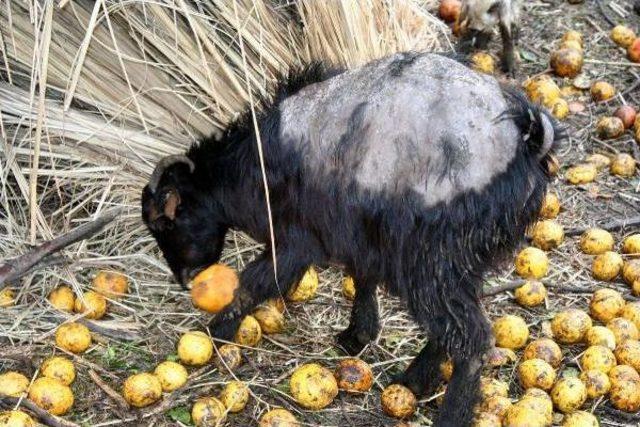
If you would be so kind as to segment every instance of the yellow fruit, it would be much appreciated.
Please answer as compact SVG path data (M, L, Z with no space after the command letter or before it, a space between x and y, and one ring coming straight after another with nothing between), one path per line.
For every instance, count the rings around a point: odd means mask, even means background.
M636 370L636 371L640 370L640 341L633 339L628 339L618 345L615 350L615 356L619 364L624 365L630 366Z
M226 408L221 401L214 397L202 397L197 399L192 408L191 414L192 420L196 427L217 427L222 426L226 417Z
M129 286L127 277L121 273L108 271L100 271L93 280L93 287L95 291L109 298L119 298L127 294Z
M543 219L553 219L557 217L560 211L560 204L558 196L555 193L547 192L543 200L542 207L540 211L539 216Z
M189 365L198 366L203 365L211 359L213 352L213 345L209 336L202 332L198 331L194 331L183 334L179 341L177 348L178 356L183 363Z
M635 280L631 286L632 294L635 296L640 296L640 280Z
M567 40L562 42L559 46L559 49L563 49L567 48L574 49L580 52L581 54L583 51L583 47L581 43L575 40Z
M616 359L613 353L609 348L602 346L590 346L583 354L581 358L582 370L599 370L606 374L616 365Z
M581 342L584 338L587 332L592 326L592 319L584 312L577 309L568 309L555 315L551 323L551 328L555 339L559 342L565 344L571 344Z
M561 98L557 98L552 104L550 108L551 112L552 112L553 116L560 120L564 119L569 115L570 111L568 102Z
M582 411L576 411L565 416L563 420L562 427L599 427L599 423L596 417L592 414L588 412Z
M561 363L563 358L561 349L554 341L548 338L540 338L529 343L525 349L523 355L524 360L540 359L546 362L553 367L557 368Z
M551 398L547 392L541 389L537 388L530 388L526 390L525 389L524 395L523 393L522 399L529 398L538 398L546 400L551 406L547 409L552 410L552 403Z
M591 228L583 233L580 240L580 248L583 253L593 255L601 254L608 251L612 251L614 246L614 240L612 235L608 231L597 228Z
M533 307L544 303L547 293L546 289L542 283L538 281L528 281L523 285L515 290L515 300L521 305L525 307Z
M344 359L339 362L334 374L339 388L348 392L365 392L369 390L373 384L373 373L370 366L365 362L359 359L353 358Z
M6 287L1 290L0 291L0 308L5 307L7 307L15 305L15 293L12 288Z
M495 70L495 62L492 56L485 52L476 52L470 57L471 67L476 71L487 74L493 74Z
M338 387L337 382L331 371L315 363L311 363L302 365L295 370L290 380L290 388L292 397L303 407L307 409L316 410L321 409L329 405L334 399L338 393Z
M597 169L593 164L589 163L585 163L583 164L579 164L568 169L566 173L566 178L569 183L576 185L589 183L595 180L597 173Z
M610 391L611 383L609 377L603 372L599 370L585 370L580 374L580 379L585 385L588 398L593 399L606 395Z
M262 416L259 423L259 427L301 427L295 416L285 409L278 408L272 410L268 412Z
M615 96L616 92L615 88L609 83L604 81L595 81L591 87L590 92L592 97L594 101L598 102L607 100L612 98Z
M603 288L596 291L593 293L590 303L590 313L593 318L602 322L607 322L614 318L619 316L625 305L625 301L620 293L612 289Z
M75 301L74 310L79 313L87 313L84 317L91 319L100 319L105 315L107 308L107 302L104 296L94 291L88 291L83 293L82 298L77 298Z
M537 247L544 250L549 250L558 247L562 242L564 238L563 226L552 220L544 220L536 223L532 231L532 236L533 244Z
M525 389L534 387L546 390L550 390L556 380L556 373L552 366L543 360L541 359L529 359L520 364L518 369L519 379L522 386Z
M525 89L532 102L541 104L550 108L556 100L561 96L560 89L554 81L547 76L544 79L542 75L540 78L525 82Z
M215 364L219 370L225 372L229 371L233 371L241 365L242 361L242 354L240 348L232 344L224 344L218 348L218 352L217 357L215 360Z
M488 399L487 399L482 402L481 407L482 412L498 415L500 421L503 419L508 409L512 406L512 402L509 398L501 396L494 396Z
M627 55L629 59L633 62L640 62L640 38L637 38L628 46L627 51Z
M164 361L157 366L154 371L154 375L159 379L163 392L171 392L183 386L187 381L188 377L188 373L185 367L178 363L171 361Z
M632 44L636 37L634 32L629 28L623 25L616 25L612 30L610 34L612 40L619 46L624 48L628 48Z
M286 307L284 299L281 297L277 297L279 298L274 298L270 299L265 302L265 305L271 306L277 310L281 313L284 313Z
M577 378L562 378L556 382L551 392L551 396L554 404L559 411L566 413L570 413L580 408L586 400L587 394L585 385Z
M497 396L508 397L509 385L503 381L494 378L482 377L480 385L480 393L483 400L485 400Z
M622 276L624 280L627 284L632 285L635 281L640 279L640 259L632 259L624 262L622 270Z
M303 302L313 298L316 294L318 286L318 275L314 268L315 267L310 267L298 284L292 287L286 296L290 301L297 302Z
M494 347L487 353L486 360L486 364L493 367L499 367L511 363L515 362L517 360L517 356L513 350L506 348L498 347ZM452 372L452 364L451 366L451 370L449 373L449 379Z
M513 404L506 412L503 421L503 427L546 427L551 425L550 420L552 416L552 413L547 414L541 411L541 407L544 403L542 399L534 398L527 398Z
M71 312L74 310L75 304L75 295L71 288L67 286L61 285L51 291L48 297L49 302L57 309L62 311Z
M127 378L123 386L123 395L126 401L131 405L135 407L144 407L153 404L161 398L162 394L162 388L160 380L155 375L148 373L138 373Z
M524 347L529 337L529 330L527 324L521 317L512 315L506 315L496 320L493 324L493 331L496 341L496 346L512 349L518 349Z
M622 252L625 254L640 254L640 232L639 234L635 234L628 236L623 240L622 247Z
M611 403L616 409L627 412L637 412L640 408L640 381L634 380L626 380L613 383L609 394L609 399Z
M417 401L410 389L398 384L392 384L384 389L381 396L381 402L383 411L388 415L397 418L406 418L411 416L415 412Z
M585 336L585 343L589 346L600 345L609 348L610 350L614 350L616 346L615 336L612 331L603 326L592 326L587 332Z
M581 47L582 45L583 47L583 38L581 33L575 30L568 30L563 36L561 40L563 42L571 41L575 41L579 43Z
M584 60L582 52L579 50L568 47L564 47L552 52L550 59L550 65L557 76L564 77L570 77L572 78L578 75L582 69Z
M38 406L54 415L63 415L69 411L73 404L74 398L72 391L69 387L54 379L45 377L40 377L34 381L29 390L28 397Z
M242 321L236 333L234 341L238 344L241 345L252 347L256 346L260 341L262 336L262 331L260 325L256 319L252 315L247 315Z
M549 262L546 254L540 249L533 247L528 247L519 252L516 258L515 265L516 274L526 279L539 279L543 277L547 274L549 266Z
M592 274L595 279L606 281L613 281L619 274L623 265L623 259L617 252L608 251L595 256L592 266Z
M595 166L598 171L609 168L611 162L610 158L604 155L600 154L592 154L586 158L586 162L591 163Z
M635 302L627 302L620 313L620 316L630 321L640 330L640 300Z
M596 131L599 137L603 139L614 139L619 137L624 134L624 130L625 130L623 121L617 117L601 117L598 121L596 125Z
M353 300L355 298L356 290L353 278L349 276L348 276L343 279L342 284L342 292L345 297L349 300Z
M239 287L239 279L235 270L222 264L215 264L200 272L192 281L191 284L191 295L194 306L209 313L218 313L233 301L236 289Z
M0 412L0 426L5 427L36 427L37 424L33 420L29 415L19 410L15 410L9 411Z
M57 330L55 336L56 345L63 349L64 349L73 353L83 353L91 344L91 336L88 328L82 324L72 322L61 325Z
M634 158L630 154L622 153L615 156L612 161L610 168L611 173L618 176L625 177L630 177L635 174L636 162Z
M285 320L282 313L272 306L260 306L253 312L253 316L259 324L263 333L268 334L273 334L283 332L285 325Z
M22 374L14 371L10 371L0 375L0 393L13 397L20 397L27 389L30 383L29 379Z
M620 364L611 369L608 375L610 380L611 384L617 383L622 381L626 381L630 380L635 381L640 381L640 375L632 366Z
M495 414L485 412L481 412L476 415L472 424L473 427L501 427L501 421L499 417Z
M606 327L612 331L616 339L616 343L620 344L624 342L625 340L630 339L636 340L639 339L639 333L638 329L634 323L624 318L619 317L613 319L607 323Z
M245 407L249 399L249 391L247 386L243 382L237 381L228 382L220 394L220 400L223 404L230 412L235 413L242 411Z
M70 385L75 380L76 374L74 365L69 359L59 356L55 356L47 359L43 362L40 368L40 372L41 376L55 379L66 385Z
M583 92L582 90L572 85L565 85L560 88L561 90L561 96L564 98L570 98L582 96ZM562 48L563 47L568 47L575 48L575 44L572 42L567 42L571 44L563 44Z

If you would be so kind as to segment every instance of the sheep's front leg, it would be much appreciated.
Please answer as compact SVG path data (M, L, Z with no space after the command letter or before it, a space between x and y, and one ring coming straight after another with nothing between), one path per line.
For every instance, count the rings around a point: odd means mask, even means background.
M234 301L215 317L209 326L209 331L212 337L223 340L231 341L244 317L252 312L255 307L267 299L284 295L292 284L300 280L308 267L313 261L306 256L310 251L283 250L277 252L278 284L275 280L272 257L270 252L265 252L246 266L240 276L240 285L235 294Z
M516 62L515 53L517 34L517 29L515 26L502 22L500 24L500 31L503 45L502 60L502 70L512 77L515 77Z
M354 282L356 289L356 293L353 304L350 323L347 329L341 332L337 337L337 343L341 347L350 355L355 355L361 352L364 347L378 335L380 329L378 303L376 296L376 283L365 279L360 279L356 278Z

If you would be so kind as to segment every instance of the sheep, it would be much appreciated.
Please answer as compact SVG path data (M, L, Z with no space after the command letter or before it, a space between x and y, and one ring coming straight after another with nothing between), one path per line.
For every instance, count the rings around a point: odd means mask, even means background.
M462 52L471 48L485 49L493 34L494 29L498 24L503 44L502 59L502 69L513 76L516 67L515 58L515 51L519 30L518 23L520 18L521 0L462 0L460 19L460 26L462 35L460 45Z
M260 302L281 295L300 279L310 265L340 265L354 278L356 290L349 326L337 335L337 344L349 354L359 354L379 333L380 325L376 293L379 283L401 300L430 339L398 380L419 396L430 392L439 383L439 363L451 355L455 367L436 426L469 426L477 399L482 358L491 343L491 331L480 304L483 274L496 265L499 257L511 254L538 213L549 177L550 154L560 137L553 118L530 103L517 90L499 84L493 77L479 74L447 56L428 53L398 53L349 71L326 74L314 66L290 78L258 118L275 237L272 243L256 137L250 115L246 114L226 130L219 141L205 139L182 155L166 157L159 163L142 193L142 216L178 281L185 286L197 271L219 260L226 232L233 227L266 244L264 251L240 273L240 286L233 302L214 318L208 328L213 338L232 339L241 320ZM270 244L276 247L276 280Z

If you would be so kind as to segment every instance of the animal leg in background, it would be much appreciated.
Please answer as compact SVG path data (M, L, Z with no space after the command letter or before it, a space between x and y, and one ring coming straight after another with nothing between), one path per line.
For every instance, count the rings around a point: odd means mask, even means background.
M355 278L354 282L356 289L356 293L353 304L349 326L337 336L336 341L348 354L353 355L360 353L365 346L371 341L376 338L380 330L379 313L376 292L377 287L376 282L362 278Z

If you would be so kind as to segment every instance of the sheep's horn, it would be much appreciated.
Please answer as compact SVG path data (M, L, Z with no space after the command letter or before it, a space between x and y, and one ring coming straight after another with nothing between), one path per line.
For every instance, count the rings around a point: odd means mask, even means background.
M190 169L190 172L193 172L195 168L193 161L184 155L170 155L161 159L156 166L149 180L148 185L150 190L155 193L160 180L165 169L172 165L176 163L184 163L188 165Z

